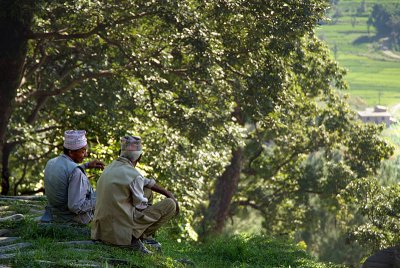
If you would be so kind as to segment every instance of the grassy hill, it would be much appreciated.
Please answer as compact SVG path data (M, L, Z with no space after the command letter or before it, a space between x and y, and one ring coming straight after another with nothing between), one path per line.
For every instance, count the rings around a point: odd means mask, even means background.
M163 244L163 251L149 256L144 256L125 248L120 248L90 241L90 231L89 227L48 224L39 224L35 219L41 214L46 202L44 197L20 197L11 199L10 197L0 196L0 267L208 267L311 267L320 268L337 266L317 262L302 249L288 240L283 238L279 239L262 235L237 235L216 237L205 242L178 241L168 233L168 228L162 230L156 238ZM20 215L12 220L3 220L12 215Z
M368 28L367 23L368 17L372 8L375 3L395 2L395 0L381 0L369 1L355 0L351 1L339 0L337 5L334 5L329 11L330 22L327 22L320 26L317 33L321 40L325 40L339 64L348 70L348 74L346 78L349 85L349 93L351 97L351 104L357 108L361 108L378 104L385 105L390 107L400 103L400 53L385 50L385 40L376 40L374 27Z

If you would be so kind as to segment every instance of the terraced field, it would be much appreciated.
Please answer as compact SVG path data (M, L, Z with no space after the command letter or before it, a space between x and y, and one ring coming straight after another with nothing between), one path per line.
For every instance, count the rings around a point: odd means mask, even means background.
M348 72L346 79L349 85L349 93L351 97L351 101L355 99L362 99L363 106L372 106L378 104L385 105L391 107L400 103L400 53L389 51L385 49L385 40L376 40L373 27L368 27L367 22L370 11L375 3L394 2L393 0L365 1L364 8L365 12L356 12L361 6L363 1L352 1L340 0L338 5L330 10L329 15L332 21L322 24L318 30L318 35L322 40L326 41L332 52L332 56L336 58L340 65L345 68ZM334 14L340 15L334 18Z

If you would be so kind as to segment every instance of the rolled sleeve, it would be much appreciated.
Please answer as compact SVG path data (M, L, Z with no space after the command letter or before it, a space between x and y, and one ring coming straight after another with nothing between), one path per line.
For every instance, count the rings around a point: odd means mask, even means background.
M150 188L154 186L156 183L157 182L153 179L150 179L143 177L144 183L144 187Z
M129 184L130 188L132 194L134 198L134 200L138 200L139 203L143 202L147 202L148 200L144 195L143 186L144 188L144 181L142 176L139 176Z
M151 179L148 179L140 175L135 178L129 185L133 198L133 204L136 208L140 209L144 209L147 208L148 204L148 199L145 197L144 192L144 187L150 188L155 184L155 180Z

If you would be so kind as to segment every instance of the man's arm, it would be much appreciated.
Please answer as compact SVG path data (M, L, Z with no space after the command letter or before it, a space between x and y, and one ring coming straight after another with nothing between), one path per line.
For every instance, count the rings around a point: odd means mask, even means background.
M89 162L87 162L81 165L83 168L88 169L99 169L103 170L105 165L102 161L98 160L93 160Z
M87 178L83 172L79 168L75 168L72 174L69 182L68 191L68 206L69 210L77 214L84 213L89 211L94 210L96 201L94 197L91 196L88 200L87 198L87 194L92 192L90 184Z
M155 184L151 187L149 188L153 191L154 191L174 200L174 201L176 205L176 214L180 213L178 212L180 211L178 202L172 193L167 190L161 186L157 184Z

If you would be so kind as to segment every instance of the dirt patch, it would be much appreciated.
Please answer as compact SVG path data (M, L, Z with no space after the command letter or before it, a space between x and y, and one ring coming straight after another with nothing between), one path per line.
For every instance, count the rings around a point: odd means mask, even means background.
M382 50L382 51L384 54L392 59L395 59L400 61L400 55L396 54L389 50Z

